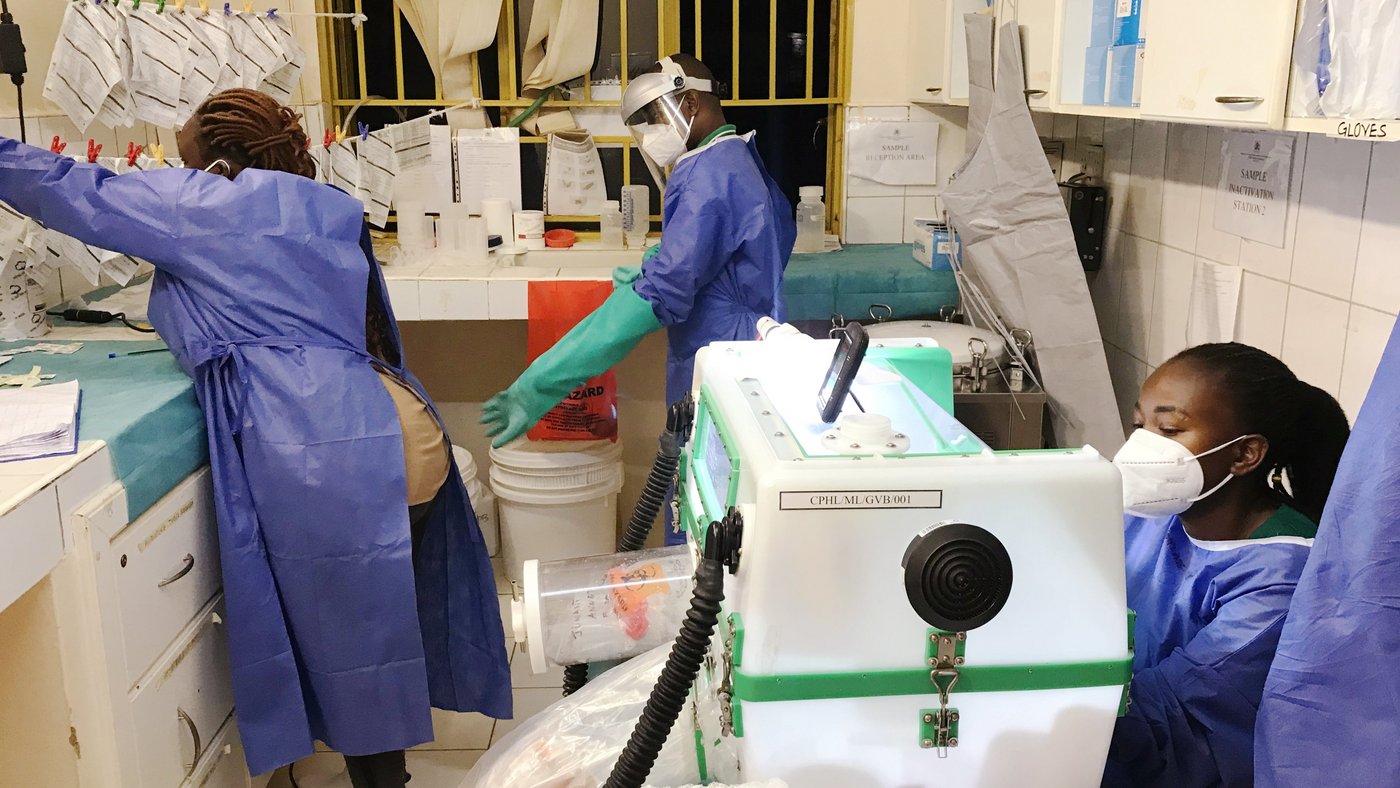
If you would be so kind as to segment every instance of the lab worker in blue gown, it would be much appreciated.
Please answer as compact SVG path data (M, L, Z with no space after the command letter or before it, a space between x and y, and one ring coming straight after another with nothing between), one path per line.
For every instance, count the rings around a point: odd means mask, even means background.
M446 442L430 399L403 363L400 340L358 201L309 177L314 171L296 115L262 93L239 90L213 96L181 131L178 142L188 168L118 174L10 140L0 140L0 198L44 226L96 246L148 260L156 267L148 314L181 367L192 377L208 428L237 716L250 772L263 773L311 754L316 739L347 755L356 788L404 785L404 749L433 740L430 706L503 718L511 714L510 677L495 585L486 548L450 452L439 471L442 484L415 508L412 531L406 489L413 481L400 424L405 415L386 380L435 423L437 438Z
M1160 367L1144 384L1135 410L1136 430L1114 460L1123 475L1128 602L1136 614L1136 647L1128 713L1115 727L1103 785L1139 788L1253 785L1255 719L1266 676L1299 578L1348 433L1346 417L1330 395L1298 379L1281 361L1255 348L1227 342L1190 348Z
M1309 560L1299 581L1264 692L1256 734L1256 782L1265 788L1313 788L1317 786L1400 787L1400 326L1396 324L1356 422L1353 438L1346 448Z
M661 60L652 71L629 82L621 113L656 176L665 183L661 245L649 250L640 269L618 269L614 294L484 407L483 420L498 447L518 438L587 378L602 373L620 361L645 335L664 327L668 337L666 402L678 402L691 389L695 352L713 342L757 339L757 321L764 316L785 320L781 281L797 235L792 207L763 165L751 135L741 136L725 121L710 71L694 57L678 54ZM667 544L682 542L685 536L666 529Z

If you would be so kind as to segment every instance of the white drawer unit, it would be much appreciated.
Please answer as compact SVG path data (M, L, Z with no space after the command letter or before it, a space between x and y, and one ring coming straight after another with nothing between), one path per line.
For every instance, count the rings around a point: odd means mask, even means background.
M173 647L131 693L130 710L136 736L141 786L177 786L194 772L198 763L212 742L212 738L233 711L232 689L229 680L229 661L221 598L203 611Z
M211 482L207 468L196 472L114 540L110 553L116 560L103 562L99 571L113 574L120 619L128 685L134 685L141 674L152 665L162 650L219 591L221 580L216 529L198 524L214 524Z
M71 550L55 571L53 584L65 689L71 710L73 750L78 754L78 788L246 788L266 782L249 778L236 733L211 478L207 467L193 473L133 522L128 522L126 492L120 484L109 484L65 519L65 529L71 533Z
M229 717L221 730L216 733L199 765L182 788L247 788L248 778L245 768L244 754L235 719Z

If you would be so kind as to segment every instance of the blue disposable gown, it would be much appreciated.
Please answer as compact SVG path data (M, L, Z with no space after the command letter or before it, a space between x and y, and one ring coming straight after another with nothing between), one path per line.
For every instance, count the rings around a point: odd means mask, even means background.
M407 516L405 468L397 413L366 351L366 299L386 310L396 350L400 341L357 200L308 178L248 169L233 180L191 169L169 169L120 175L9 140L0 140L0 198L48 227L96 246L150 260L156 267L149 316L194 384L207 421L238 720L250 770L259 774L313 753L313 739L356 756L409 747L433 739L429 705L508 718L511 708L509 671L490 561L455 465L437 497L418 555L416 587ZM421 386L404 367L390 367L425 397Z
M666 402L675 403L691 389L695 352L713 342L757 339L757 319L768 315L779 321L786 319L782 298L782 276L795 243L796 229L791 205L769 176L750 137L722 136L683 157L675 166L666 188L663 212L663 242L659 254L642 265L642 276L632 284L636 293L651 304L658 321L667 328L669 350L666 377Z
M1127 602L1137 612L1134 665L1128 713L1115 728L1104 785L1137 788L1194 788L1198 786L1247 786L1252 784L1254 721L1265 679L1296 582L1307 558L1311 540L1290 536L1220 542L1201 542L1190 538L1179 518L1153 519L1126 518Z
M1372 788L1400 785L1400 420L1400 324L1396 325L1345 449L1311 556L1298 585L1260 707L1256 750L1257 784L1264 787L1365 786Z

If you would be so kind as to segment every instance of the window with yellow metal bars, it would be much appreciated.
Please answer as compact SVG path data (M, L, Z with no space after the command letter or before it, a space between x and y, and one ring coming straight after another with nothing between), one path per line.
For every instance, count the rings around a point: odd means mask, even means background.
M334 124L354 129L359 121L373 128L410 119L476 98L492 125L503 126L538 103L538 109L569 108L580 127L611 127L612 134L595 132L608 199L619 199L622 185L643 184L651 188L653 223L659 221L662 197L632 138L615 121L621 91L632 76L651 67L659 57L676 52L691 52L713 70L727 119L742 133L752 130L766 166L795 206L800 186L825 186L830 229L839 230L844 114L851 0L599 0L594 60L590 73L554 87L542 103L535 91L523 92L522 54L535 0L502 0L499 18L480 22L496 26L491 45L457 62L449 84L471 86L471 95L447 95L401 7L467 0L318 0L321 11L364 13L369 21L357 27L344 20L323 19L320 34L324 93ZM547 137L521 132L522 199L527 210L543 208ZM550 227L568 227L584 233L596 231L598 216L547 215Z

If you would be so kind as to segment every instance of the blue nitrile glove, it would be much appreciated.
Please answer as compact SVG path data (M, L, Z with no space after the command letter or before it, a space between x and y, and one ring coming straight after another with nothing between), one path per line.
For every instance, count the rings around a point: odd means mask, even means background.
M636 294L631 286L616 288L611 296L545 353L535 360L513 384L487 402L481 418L494 447L503 446L524 434L570 393L589 378L601 374L614 366L648 334L661 328L650 303Z

